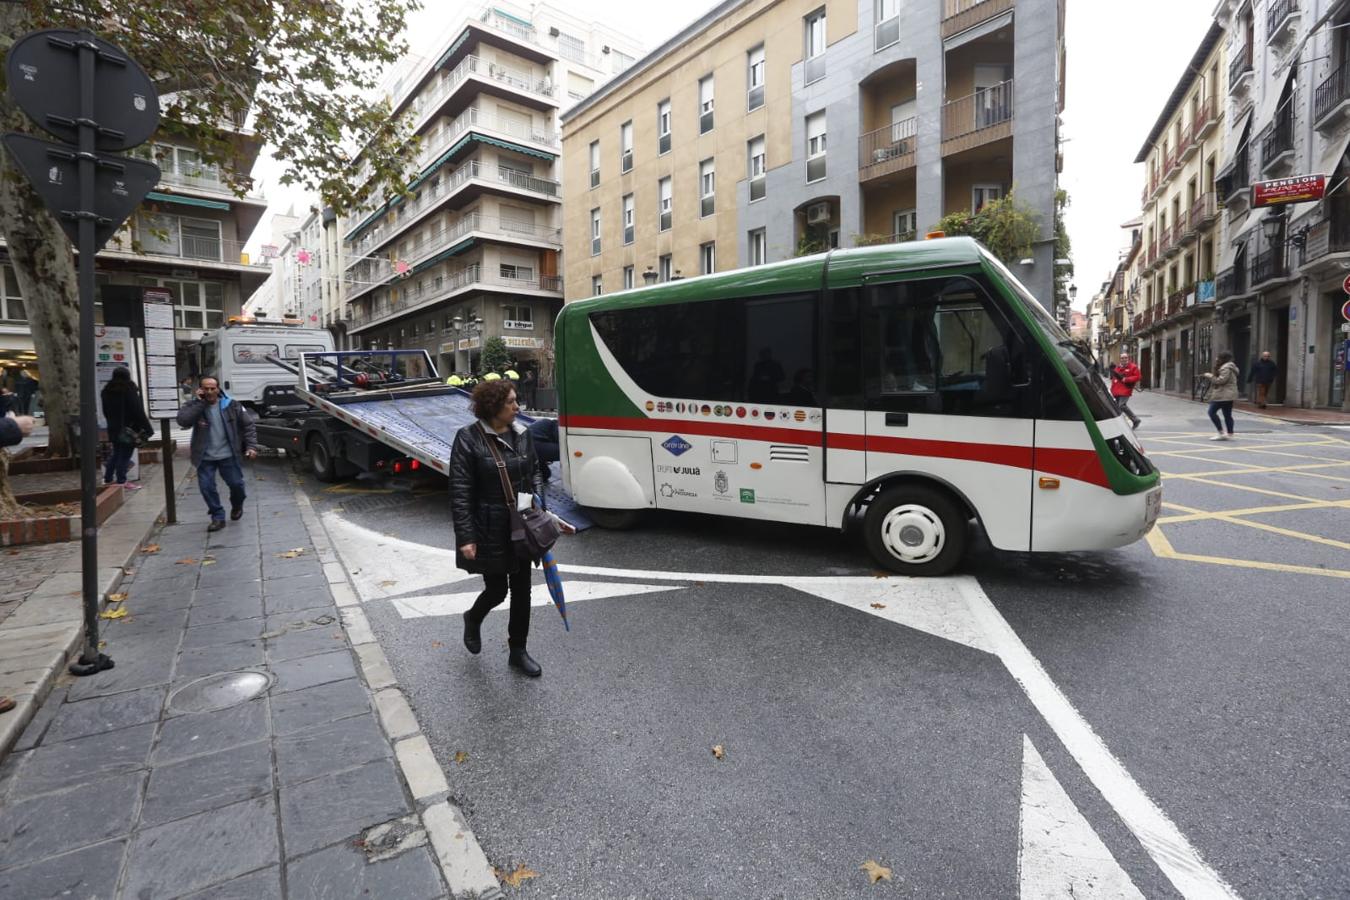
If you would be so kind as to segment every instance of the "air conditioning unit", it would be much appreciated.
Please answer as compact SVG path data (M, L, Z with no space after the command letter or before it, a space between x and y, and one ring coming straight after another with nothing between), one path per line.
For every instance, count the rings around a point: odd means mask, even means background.
M830 220L831 213L829 204L825 202L821 202L807 206L806 217L807 224L814 224L825 223Z
M560 34L560 30L556 27L550 27L549 32L549 36L557 38Z
M602 53L607 55L611 52L611 48L607 45L602 45Z

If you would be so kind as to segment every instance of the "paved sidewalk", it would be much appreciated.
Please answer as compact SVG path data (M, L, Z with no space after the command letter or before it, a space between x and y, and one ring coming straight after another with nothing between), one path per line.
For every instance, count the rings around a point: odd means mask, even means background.
M379 897L412 900L450 896L444 872L454 879L456 814L447 803L448 787L393 678L317 521L278 467L251 466L245 516L221 532L207 535L205 512L195 490L180 491L179 525L162 528L124 585L126 617L106 622L106 649L117 667L86 679L64 677L0 768L0 897L241 898ZM190 711L187 687L212 674L249 672L264 675L261 693L249 700L208 692L204 711ZM482 885L482 896L500 896L494 883Z
M1324 407L1308 409L1297 407L1287 407L1281 404L1269 404L1264 410L1249 400L1239 399L1234 406L1235 410L1262 416L1291 424L1306 425L1350 425L1350 412ZM1190 393L1170 392L1153 389L1137 392L1136 397L1150 395L1191 402L1206 408L1208 401L1191 398Z

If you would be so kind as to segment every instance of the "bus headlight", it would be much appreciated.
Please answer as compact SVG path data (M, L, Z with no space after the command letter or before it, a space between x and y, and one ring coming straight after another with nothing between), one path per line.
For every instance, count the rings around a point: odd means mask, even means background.
M1111 450L1117 460L1132 474L1142 476L1151 474L1155 471L1148 459L1123 436L1117 436L1106 440L1106 444Z

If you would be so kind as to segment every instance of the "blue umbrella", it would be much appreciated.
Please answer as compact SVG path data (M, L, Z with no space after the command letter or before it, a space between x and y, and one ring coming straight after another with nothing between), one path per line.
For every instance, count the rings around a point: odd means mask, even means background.
M557 563L551 551L546 551L541 560L546 582L550 595L558 610L563 621L565 630L570 632L570 626L567 616L562 580L557 568Z

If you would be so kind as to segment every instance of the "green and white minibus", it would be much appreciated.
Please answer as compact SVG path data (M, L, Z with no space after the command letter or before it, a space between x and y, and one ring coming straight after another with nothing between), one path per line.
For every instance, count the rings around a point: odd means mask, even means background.
M906 575L941 575L959 563L974 519L995 548L1014 551L1069 551L1114 548L1137 540L1152 528L1161 507L1160 477L1079 348L999 260L971 238L940 239L845 250L585 299L563 307L556 330L563 479L568 489L602 527L626 527L644 509L655 508L841 528L861 512L866 545L879 564Z

